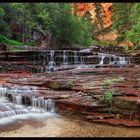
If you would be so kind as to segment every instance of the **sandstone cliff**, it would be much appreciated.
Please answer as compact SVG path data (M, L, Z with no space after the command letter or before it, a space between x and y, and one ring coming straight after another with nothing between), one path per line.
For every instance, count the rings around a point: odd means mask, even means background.
M96 10L97 10L98 7L97 7L95 3L72 3L72 13L75 15L80 16L84 16L88 13L90 14L90 18L92 23L97 25L97 24L98 16L101 16L102 24L102 30L104 30L110 27L111 27L112 23L112 3L100 3L101 10L100 11L100 15L98 15ZM115 40L117 36L116 31L110 31L110 30L106 32L101 34L99 33L97 37L100 41L113 41ZM98 26L97 27L98 29L96 30L100 31L100 27L99 29Z

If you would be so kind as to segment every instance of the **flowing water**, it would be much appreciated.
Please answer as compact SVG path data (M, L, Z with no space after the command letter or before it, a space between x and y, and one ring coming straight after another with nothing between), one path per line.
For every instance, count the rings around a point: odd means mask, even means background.
M56 65L55 58L54 60L55 51L51 50L50 53L50 61L48 62L48 66L45 67L47 67L46 71L48 71L53 72L57 70Z
M78 58L77 51L74 51L74 64L78 64Z
M126 58L125 56L120 56L112 54L106 53L94 53L87 49L87 51L78 51L60 50L54 50L46 51L36 52L36 56L35 54L30 56L30 62L35 68L35 69L30 68L31 71L34 72L36 68L36 71L38 73L51 72L59 71L62 67L67 68L70 66L68 65L73 65L75 68L78 64L79 65L78 68L81 65L88 65L88 64L96 66L95 65L103 66L101 65L114 65L119 67L126 66L128 63L129 65L131 61L130 57Z
M11 136L23 137L27 136L36 137L42 136L47 137L86 137L105 137L105 136L109 137L140 136L140 128L131 128L117 127L105 125L101 125L92 123L85 121L83 121L79 118L73 116L63 115L56 113L55 106L55 102L51 99L45 99L42 97L38 97L37 87L21 86L17 86L19 85L8 88L0 86L0 137ZM40 64L43 57L42 63L45 68L45 72L52 72L57 71L56 53L55 51L51 51L47 54L49 54L49 60L46 56L46 52L43 52L42 56L38 53L37 58L38 62L34 61L37 59L35 56L31 57L32 61L34 62L33 65ZM99 60L98 65L104 65L106 60L104 59L109 58L108 64L116 64L120 66L123 66L130 63L130 59L127 60L125 57L118 56L107 54L101 53L96 54ZM76 51L73 51L73 65L77 65L77 69L88 68L95 68L95 65L86 65L85 61L83 56ZM63 50L62 61L61 63L64 65L68 65L70 60L67 51ZM31 103L29 104L26 99L23 102L23 96L27 96L29 98ZM6 95L11 95L11 100L10 102ZM44 72L43 68L41 72Z
M117 126L117 127L113 126L97 124L85 121L82 120L80 116L71 115L70 113L66 112L62 113L63 111L59 113L59 112L55 113L55 104L53 100L49 99L46 100L42 97L40 97L32 96L31 101L32 101L32 105L30 106L26 106L22 105L21 98L21 93L20 88L16 86L14 91L14 87L10 92L12 92L10 93L16 95L15 102L13 103L8 101L8 100L5 96L8 89L4 87L1 87L0 90L1 95L0 102L0 107L6 110L1 112L0 113L0 137L54 137L139 137L140 135L139 130L140 132L140 128L130 128L122 127ZM30 92L30 90L27 85L23 87L21 87L21 89L25 89ZM36 90L35 86L32 89Z
M18 120L13 123L15 124L5 125L3 126L5 127L0 127L0 137L139 137L140 135L140 128L131 128L119 127L104 125L96 124L85 121L80 120L79 118L71 117L67 117L60 115L56 115L48 114L46 118L44 116L44 118L37 115L36 117L31 117L31 114L30 117L33 120L27 120L27 114L25 118L24 119L23 117L21 122L21 117L16 119Z
M99 52L99 57L101 57L101 60L99 64L102 65L104 64L104 59L106 56L106 54L100 53Z
M63 65L68 65L68 58L66 54L66 50L63 50Z
M31 96L30 99L32 103L30 107L30 105L25 103L23 105L23 97L25 94L24 92L27 91L26 94L30 94L31 94L30 89L28 86L24 86L21 88L22 90L24 89L26 91L22 92L21 92L20 87L16 86L11 89L13 90L2 87L0 89L1 97L0 104L0 108L2 111L0 113L0 119L2 119L13 116L17 115L21 115L26 113L36 113L55 112L55 104L53 100L51 99L44 99L43 97L39 97ZM12 102L9 101L9 98L6 97L7 93L9 96L10 94L12 98ZM34 90L37 90L35 89L37 88L33 87Z

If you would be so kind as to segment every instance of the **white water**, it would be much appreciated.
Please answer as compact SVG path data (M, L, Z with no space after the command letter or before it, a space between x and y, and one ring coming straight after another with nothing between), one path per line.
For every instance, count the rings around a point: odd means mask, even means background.
M56 68L56 63L54 61L50 61L48 64L47 71L51 71L50 72L58 70Z
M22 94L24 95L26 91L30 91L31 91L29 87L30 86L25 86L21 87L15 86L8 91L7 88L3 87L0 87L0 96L1 94L0 101L0 106L2 110L0 113L0 120L8 117L9 118L13 117L14 116L26 114L31 113L41 113L52 112L52 114L55 110L55 105L53 100L49 99L46 100L42 97L33 97L31 98L32 104L32 106L26 106L22 105ZM5 94L6 92L12 95L12 102L14 103L10 103L8 99ZM32 89L36 91L36 87L32 87ZM29 93L31 92L27 92Z
M101 60L99 64L102 65L104 64L104 59L106 56L106 54L102 53L97 54L99 55L100 58L101 56Z
M30 113L21 114L23 115L19 114L13 116L2 118L0 120L0 126L4 126L15 122L19 120L23 120L36 119L37 120L44 119L56 116L57 114L56 113L46 112L42 113L38 112L28 112Z
M74 64L78 64L78 58L77 51L74 51Z
M47 99L46 101L43 97L35 98L37 97L32 97L32 106L35 107L42 108L46 110L47 111L54 112L55 110L55 104L53 100L51 99Z
M126 65L127 63L126 59L124 58L126 57L119 57L118 65Z
M54 55L55 51L51 50L50 53L50 61L48 62L48 66L46 66L45 70L46 68L46 73L47 71L54 72L52 71L57 71L56 64L54 60Z
M50 61L54 61L54 55L55 51L53 50L51 50L50 53Z
M5 96L6 92L7 92L7 88L3 87L0 86L0 96Z
M63 50L63 65L68 65L68 58L66 54L66 50Z
M26 109L22 109L20 110L13 110L0 112L0 119L3 118L13 116L19 114L17 115L22 114L28 113L28 110Z

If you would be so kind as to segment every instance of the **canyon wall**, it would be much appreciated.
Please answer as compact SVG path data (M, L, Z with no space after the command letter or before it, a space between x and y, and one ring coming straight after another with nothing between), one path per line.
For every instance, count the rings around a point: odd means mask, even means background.
M98 16L101 16L102 24L102 30L106 30L106 29L111 27L112 23L112 3L99 3L100 5L100 15L98 14L97 16L97 9L98 11L96 4L97 3L72 3L72 13L75 15L80 16L84 16L88 13L90 16L91 22L96 25L97 25L97 28L98 28L97 21ZM97 36L97 38L101 41L114 41L117 37L116 31L109 30L104 33L101 30L102 34L99 33ZM101 29L97 29L99 31Z

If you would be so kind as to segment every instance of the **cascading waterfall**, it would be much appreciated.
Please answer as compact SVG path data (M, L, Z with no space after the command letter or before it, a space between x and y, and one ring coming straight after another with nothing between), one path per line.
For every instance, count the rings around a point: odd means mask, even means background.
M109 64L112 64L112 59L111 61L112 55L109 55Z
M29 86L25 86L21 87L15 86L7 91L7 88L3 87L0 87L0 95L2 96L4 96L0 98L0 104L4 111L0 112L0 119L12 116L24 114L29 113L38 113L39 110L39 113L48 112L54 112L55 110L55 104L53 100L51 99L46 99L46 100L42 97L37 97L37 95L36 93L34 94L31 93L30 90ZM30 98L32 105L33 106L28 106L28 103L27 106L22 105L22 97L27 94L32 94L32 96L27 96ZM10 104L9 100L6 95L6 93L12 96L12 101ZM35 92L36 92L36 87L32 87L32 91ZM28 92L25 94L25 91L30 91ZM8 99L1 99L4 97L6 98ZM35 106L35 111L34 109Z
M44 106L47 111L49 111L54 112L55 110L55 104L53 100L52 99L48 99L46 100L45 101L45 106Z
M127 63L126 59L124 58L126 57L119 57L118 65L126 65Z
M22 109L14 110L10 107L12 106L10 106L6 103L9 102L6 98L6 100L2 100L1 99L0 105L2 106L7 110L5 111L0 112L0 119L3 118L12 116L22 114L28 113L28 110L26 109ZM19 105L23 104L22 103L22 99L21 95L14 94L17 93L18 87L16 87L15 90L11 90L12 92L11 93L13 100L13 102ZM2 99L2 97L5 97L6 97L6 93L8 92L6 87L0 87L0 95L3 96L0 98Z
M17 103L18 102L19 104L19 99L21 98L18 98L18 87L15 87L11 89L10 93L12 97L12 101L13 103ZM17 102L17 100L18 100L18 101Z
M115 63L117 60L116 56L114 55L109 55L109 64L115 64ZM112 59L113 57L113 61Z
M27 109L23 109L21 110L12 110L8 111L0 112L0 119L3 118L12 116L17 115L28 113L28 110Z
M55 52L56 51L52 50L50 52L50 61L54 61L54 56Z
M54 60L54 55L55 51L53 50L51 50L50 53L50 60L48 64L48 67L46 67L46 71L48 71L52 72L58 70L56 68L56 64Z
M40 73L47 72L52 72L64 70L65 70L72 66L67 64L74 64L77 68L78 64L80 69L80 67L83 68L79 65L84 65L88 64L94 65L96 69L96 65L100 65L101 66L105 64L106 65L110 65L123 66L126 64L130 64L130 60L128 56L127 58L112 54L100 52L100 53L95 52L94 54L90 49L86 49L84 50L78 51L60 50L62 51L58 50L42 51L36 53L36 59L38 60L38 67L35 67L36 70L33 72L42 72ZM35 55L32 55L32 59L35 56ZM31 70L33 70L35 69L31 67ZM65 65L64 67L62 66Z
M68 58L66 54L66 50L63 50L63 65L68 65Z
M48 64L47 71L48 71L52 72L57 70L56 67L56 63L54 61L50 61Z
M77 51L74 51L74 64L78 64L78 58Z
M0 96L5 96L6 92L7 92L7 88L5 87L0 87Z
M99 64L102 65L104 64L104 59L106 56L106 54L100 53L99 54L100 58L101 56L101 60Z
M22 97L19 93L19 95L15 95L15 103L19 105L22 105Z
M55 108L55 104L53 100L51 99L47 99L46 101L43 97L35 98L37 97L32 97L32 106L35 107L42 108L46 110L47 111L54 112Z
M83 56L80 56L80 64L82 64L83 66L84 62Z

